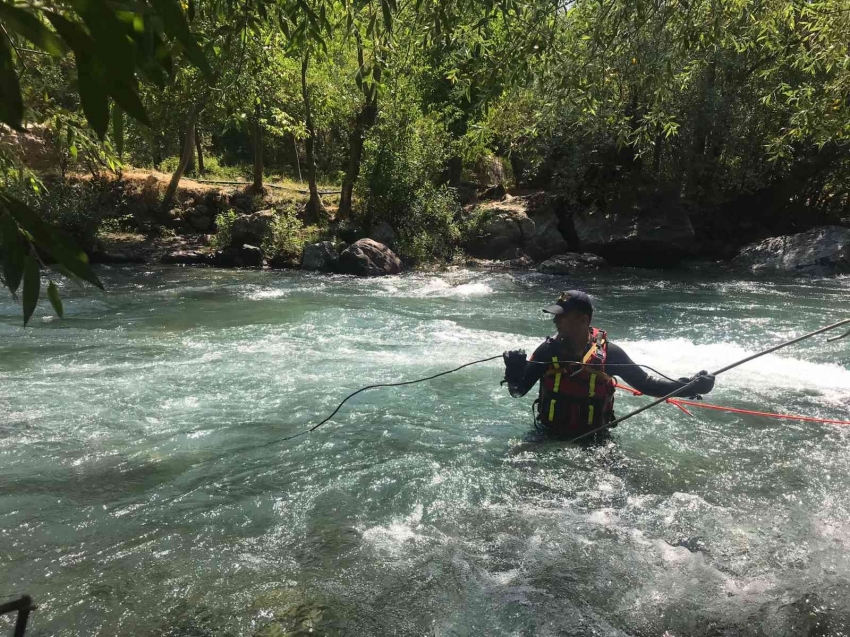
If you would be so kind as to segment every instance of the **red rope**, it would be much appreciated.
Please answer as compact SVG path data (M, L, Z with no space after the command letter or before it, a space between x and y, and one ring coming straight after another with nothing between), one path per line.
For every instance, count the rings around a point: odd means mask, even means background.
M679 399L668 399L666 402L676 406L687 414L692 415L684 406L697 407L727 412L783 419L844 425L850 426L850 421L846 421L802 416L796 415L772 413L741 409L694 401ZM614 383L615 387L631 393L636 396L644 395L642 393L630 387Z

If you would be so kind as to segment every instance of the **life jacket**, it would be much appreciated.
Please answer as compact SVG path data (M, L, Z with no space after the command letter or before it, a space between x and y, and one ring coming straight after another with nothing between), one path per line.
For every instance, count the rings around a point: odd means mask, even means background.
M614 419L614 379L604 372L608 346L606 332L591 327L586 351L581 362L562 362L565 356L559 356L561 348L553 349L552 361L541 380L538 404L538 419L545 428L561 433L579 434L602 426Z

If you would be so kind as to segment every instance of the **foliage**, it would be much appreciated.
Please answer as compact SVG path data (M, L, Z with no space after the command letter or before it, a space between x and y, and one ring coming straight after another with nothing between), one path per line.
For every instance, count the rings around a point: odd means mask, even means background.
M461 210L452 191L444 187L435 187L445 169L449 151L447 129L437 116L422 114L419 104L403 91L389 96L389 104L381 114L365 143L363 169L355 191L360 195L359 221L368 228L385 221L398 233L398 253L402 257L413 261L450 258L459 235L455 220Z
M237 218L237 213L231 209L226 212L220 213L215 218L216 231L212 241L212 246L217 249L224 249L230 247L231 241L231 230Z
M279 257L289 260L296 260L300 258L305 244L315 240L319 233L319 229L314 226L305 227L301 220L297 217L294 205L290 205L278 212L271 226L271 235L262 245L263 252L268 258Z
M123 145L123 112L145 124L150 122L138 94L138 74L163 87L173 65L169 39L179 43L193 63L209 76L210 68L202 50L191 34L182 8L177 0L156 0L108 4L103 0L92 0L69 8L35 3L23 6L0 3L0 122L14 129L21 129L26 115L16 62L21 55L18 43L25 42L51 56L61 57L71 50L74 55L80 104L86 120L102 141L111 121L119 156ZM48 265L73 279L81 279L100 287L101 283L88 264L87 256L72 240L48 225L26 203L6 192L0 192L0 233L3 244L3 283L14 296L23 280L23 312L25 325L35 309L41 285L41 269ZM55 286L51 280L48 286L49 298L59 316L63 311ZM69 137L68 148L73 155L74 142ZM110 114L110 97L114 104Z
M96 175L131 164L177 171L187 134L197 132L197 163L214 179L244 178L253 159L256 177L272 173L307 179L316 191L316 170L342 178L341 216L348 214L354 184L354 221L365 228L386 220L399 234L398 252L409 261L451 258L465 228L452 188L486 162L509 161L517 186L559 189L572 205L606 207L626 193L658 193L701 214L692 218L738 242L760 224L775 230L840 219L850 212L850 16L846 0L670 0L581 0L566 3L535 0L399 2L395 0L249 0L239 3L162 0L91 0L84 3L0 3L0 120L8 127L42 135L49 160L64 179L76 170ZM20 288L19 274L33 262L47 250L17 217L35 214L23 204L22 187L43 194L42 168L29 168L4 135L0 142L0 216L3 220L5 283ZM54 202L38 199L49 218L89 242L99 212L87 218L84 192L76 204L53 186ZM293 212L285 213L269 250L291 251L306 233Z

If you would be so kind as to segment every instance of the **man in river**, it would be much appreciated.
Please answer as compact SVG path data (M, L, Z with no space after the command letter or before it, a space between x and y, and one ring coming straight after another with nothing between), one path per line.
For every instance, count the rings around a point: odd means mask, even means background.
M707 394L713 389L715 378L703 370L690 379L667 380L651 376L632 361L622 348L608 341L605 331L590 326L593 310L591 300L584 292L573 290L562 294L555 304L542 311L552 315L558 333L540 345L528 361L523 350L504 352L505 378L512 396L522 397L540 380L540 392L537 401L536 423L544 434L571 439L602 427L615 419L614 408L614 373L635 389L649 396L662 397L683 388L682 395ZM695 380L695 384L685 389L686 385Z

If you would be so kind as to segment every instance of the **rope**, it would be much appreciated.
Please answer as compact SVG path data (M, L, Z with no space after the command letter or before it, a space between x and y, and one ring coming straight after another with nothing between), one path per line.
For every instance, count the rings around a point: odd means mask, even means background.
M711 373L715 377L727 371L760 357L843 325L850 324L850 318L838 322L771 347L746 357L717 370ZM593 435L598 432L612 427L661 403L680 394L687 394L687 390L698 382L699 378L695 377L690 383L665 396L660 397L647 405L594 429L573 438L568 442L574 442ZM843 335L831 340L836 340L849 336L850 332Z
M844 425L850 426L850 421L811 417L798 415L773 413L729 407L702 402L673 398L669 398L666 402L677 407L689 415L693 415L683 406L698 407L713 410L726 412L782 419ZM615 387L631 393L635 396L641 396L643 393L633 388L615 383Z
M453 373L470 366L502 358L502 354L466 363L456 368L438 373L428 377L395 383L385 383L372 385L364 387L348 395L336 408L329 416L317 424L310 428L293 435L273 441L267 444L274 444L291 440L314 431L327 422L330 421L347 401L354 396L366 390L384 387L395 387L408 385L428 381L446 375Z

